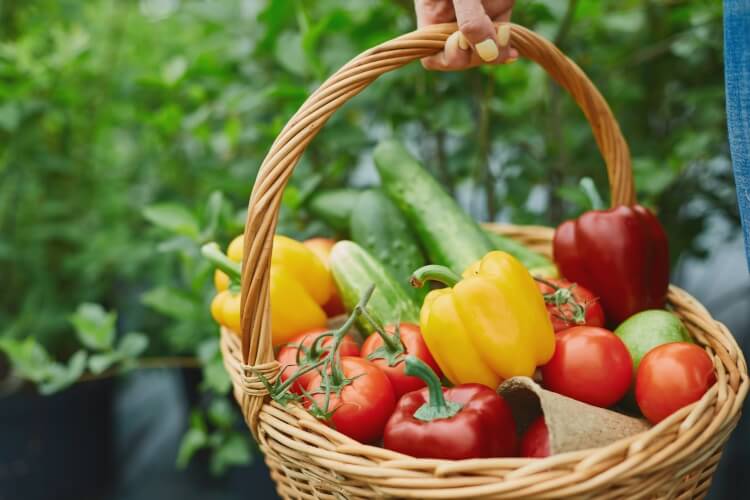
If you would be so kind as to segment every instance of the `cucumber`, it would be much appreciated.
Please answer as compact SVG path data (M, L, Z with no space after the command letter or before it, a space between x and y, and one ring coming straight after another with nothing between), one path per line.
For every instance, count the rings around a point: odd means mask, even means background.
M323 191L312 196L308 202L307 207L310 213L330 226L337 231L346 234L349 230L350 214L361 192L357 189L346 188L342 189L338 189Z
M351 239L383 264L401 286L416 300L421 304L427 292L427 287L415 288L410 285L409 280L412 272L427 263L419 247L419 243L403 215L388 197L380 191L375 189L365 191L360 195L351 213L350 224Z
M380 176L383 189L405 216L417 234L431 263L444 265L459 273L463 272L468 266L494 249L489 237L473 219L461 209L457 203L401 144L395 141L383 141L374 149L374 161Z
M382 325L404 322L419 323L419 306L381 263L360 246L351 241L340 241L332 247L329 263L335 283L340 293L344 304L349 311L353 308L370 285L375 284L375 289L366 307L367 312ZM357 324L364 336L372 333L373 327L367 319L361 317Z
M504 251L516 257L529 271L533 275L552 278L559 276L558 270L553 262L548 258L534 251L529 249L522 244L512 239L488 230L484 230L496 250Z

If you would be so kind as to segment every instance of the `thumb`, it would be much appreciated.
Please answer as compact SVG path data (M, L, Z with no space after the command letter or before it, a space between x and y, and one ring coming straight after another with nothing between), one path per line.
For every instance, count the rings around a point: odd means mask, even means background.
M497 33L493 23L485 11L483 6L480 0L454 0L455 11L459 29L464 36L472 46L481 59L486 62L491 62L496 60L500 55L500 48L498 44ZM505 42L507 46L507 39Z

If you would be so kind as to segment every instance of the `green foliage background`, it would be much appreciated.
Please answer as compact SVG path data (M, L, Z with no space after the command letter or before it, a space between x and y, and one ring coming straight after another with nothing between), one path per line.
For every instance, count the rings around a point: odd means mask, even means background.
M363 0L269 1L233 0L5 0L0 5L0 327L3 338L35 338L60 360L66 360L80 347L68 318L80 302L95 302L119 311L118 330L146 332L151 354L195 354L216 362L215 333L207 308L211 292L209 268L198 258L198 244L214 238L224 242L241 231L246 203L259 163L282 126L320 81L357 53L414 27L412 2ZM427 73L417 63L384 77L338 112L307 151L285 195L280 230L297 237L332 232L308 213L304 204L313 191L372 182L370 152L377 139L395 134L411 144L438 178L477 218L550 225L578 212L585 205L576 181L591 175L601 188L606 187L603 165L586 122L571 100L533 64L523 63L450 74ZM552 39L590 75L612 107L631 146L640 200L658 210L671 238L673 259L705 253L700 237L714 215L738 225L724 123L721 2L658 0L520 0L513 19ZM219 364L206 368L209 386L227 391Z

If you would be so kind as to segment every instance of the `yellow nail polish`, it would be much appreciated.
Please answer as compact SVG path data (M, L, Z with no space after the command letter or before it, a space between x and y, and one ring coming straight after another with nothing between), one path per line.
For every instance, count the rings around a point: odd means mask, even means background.
M455 32L450 35L446 41L444 49L444 53L447 55L451 53L455 53L455 52L460 45L460 32Z
M508 45L510 38L510 33L511 29L509 24L505 23L506 24L500 24L497 29L497 35L498 43L500 47L504 47Z
M460 32L458 32L459 34L458 42L459 48L463 50L467 50L469 49L469 45L468 41L464 35Z
M483 61L488 62L494 61L499 56L499 50L497 45L495 41L488 38L482 42L475 45L476 52Z

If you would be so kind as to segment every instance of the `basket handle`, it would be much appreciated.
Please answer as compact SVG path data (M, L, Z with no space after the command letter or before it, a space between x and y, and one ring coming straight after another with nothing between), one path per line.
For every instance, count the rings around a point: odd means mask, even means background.
M270 322L269 297L269 275L273 236L276 228L282 192L305 148L336 110L366 87L380 75L442 50L448 36L457 30L456 23L429 26L388 41L357 56L325 81L305 102L285 126L272 145L261 166L251 195L244 237L244 250L242 270L241 324L243 361L271 375L278 371L278 366L274 366ZM607 167L612 205L632 204L635 200L629 149L606 101L580 68L548 40L519 25L511 24L511 42L520 54L542 66L574 99L590 123L594 136ZM257 380L251 385L258 390L246 391L242 405L249 405L254 420L263 402L262 386Z

